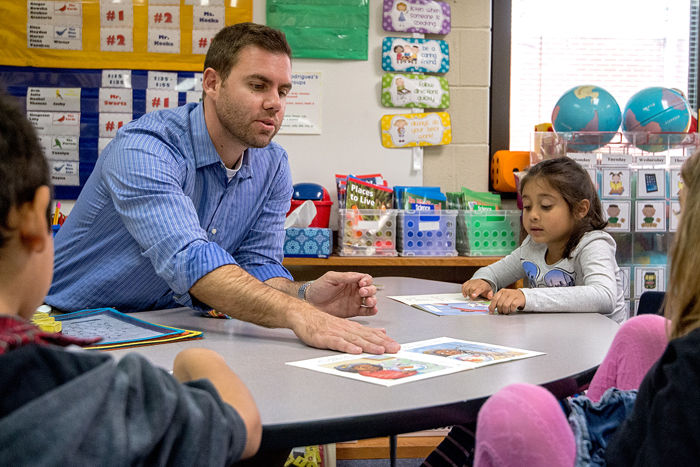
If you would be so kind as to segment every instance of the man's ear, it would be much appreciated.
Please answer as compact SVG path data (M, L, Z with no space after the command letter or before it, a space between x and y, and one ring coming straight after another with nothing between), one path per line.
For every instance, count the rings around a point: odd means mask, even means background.
M215 97L218 93L221 82L220 77L217 71L210 67L205 69L203 73L202 86L203 90L207 95L211 97Z
M49 186L40 186L35 192L33 200L22 205L18 211L18 223L17 227L22 244L27 246L31 251L40 252L48 246L49 230L47 215L47 211L51 197Z
M576 207L574 214L577 220L580 220L584 218L588 213L590 209L590 200L586 199L584 199L580 201Z

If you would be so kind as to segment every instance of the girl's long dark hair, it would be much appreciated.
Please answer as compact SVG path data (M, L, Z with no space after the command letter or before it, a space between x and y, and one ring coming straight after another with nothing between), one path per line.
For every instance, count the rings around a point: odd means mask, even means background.
M520 182L519 187L521 196L526 184L537 178L541 178L561 194L567 204L572 215L576 206L584 199L589 200L590 206L588 212L581 220L577 222L565 247L563 254L563 258L569 258L572 252L578 244L581 238L586 232L605 229L607 221L603 215L601 203L594 186L587 172L575 161L567 157L560 157L540 162L530 168Z

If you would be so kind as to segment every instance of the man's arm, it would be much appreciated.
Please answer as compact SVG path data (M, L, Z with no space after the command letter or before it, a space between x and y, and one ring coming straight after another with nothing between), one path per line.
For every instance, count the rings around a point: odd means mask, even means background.
M236 265L224 265L212 271L201 278L191 287L190 293L199 300L219 311L235 318L270 328L282 327L291 329L305 344L319 348L326 348L354 354L365 352L376 354L397 352L400 346L385 334L384 330L365 327L356 322L330 315L301 300L291 297L283 292L260 282Z

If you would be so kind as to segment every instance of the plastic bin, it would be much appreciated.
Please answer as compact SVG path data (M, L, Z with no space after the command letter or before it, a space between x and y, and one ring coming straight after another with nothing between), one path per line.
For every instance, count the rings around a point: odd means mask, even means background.
M332 201L322 201L312 200L317 210L317 214L311 222L308 227L328 228L329 224L330 214L333 203ZM300 200L292 199L290 209L287 214L288 215L307 200Z
M339 255L344 256L396 256L396 223L397 210L339 209Z
M458 210L424 211L406 210L398 212L397 235L397 246L399 254L403 256L456 256L456 226Z
M519 245L520 229L520 210L460 210L457 223L457 250L461 256L502 256L510 253Z

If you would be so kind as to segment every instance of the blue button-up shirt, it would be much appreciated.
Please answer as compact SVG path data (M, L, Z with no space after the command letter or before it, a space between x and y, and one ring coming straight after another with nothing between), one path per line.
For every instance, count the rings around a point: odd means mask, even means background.
M180 108L151 113L125 126L104 150L70 214L56 236L54 280L45 303L66 310L110 306L125 312L185 305L197 307L189 293L191 286L207 273L226 264L238 265L262 282L273 277L292 277L282 265L285 215L290 205L292 182L286 152L275 142L261 149L251 148L245 151L240 169L230 181L206 128L202 104L189 104Z

